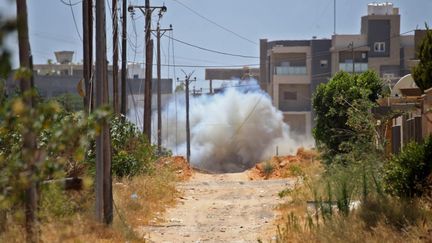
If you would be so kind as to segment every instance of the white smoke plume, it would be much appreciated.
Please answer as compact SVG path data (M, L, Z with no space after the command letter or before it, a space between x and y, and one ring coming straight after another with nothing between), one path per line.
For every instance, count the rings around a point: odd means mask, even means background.
M296 139L290 134L288 125L283 122L283 114L273 106L270 98L264 91L260 90L259 86L255 80L238 82L232 81L234 87L226 87L223 92L212 95L190 96L191 158L191 162L193 166L215 172L231 172L242 171L252 167L258 162L274 155L277 147L280 154L287 154L295 152L298 147L307 145L304 140ZM164 108L163 114L162 130L163 146L173 151L173 154L186 155L186 135L185 128L186 124L185 103L184 93L177 93L175 98ZM153 138L156 138L156 123L153 123Z

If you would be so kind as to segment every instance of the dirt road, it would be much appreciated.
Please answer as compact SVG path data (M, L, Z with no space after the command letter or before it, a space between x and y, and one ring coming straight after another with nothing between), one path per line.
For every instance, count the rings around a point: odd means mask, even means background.
M258 237L267 241L275 231L273 223L277 213L275 208L281 201L277 195L280 190L293 186L294 180L249 181L245 173L221 174L215 175L196 173L189 181L178 185L184 193L177 206L168 210L162 217L162 222L140 229L146 234L145 238L150 242L232 242L257 242Z

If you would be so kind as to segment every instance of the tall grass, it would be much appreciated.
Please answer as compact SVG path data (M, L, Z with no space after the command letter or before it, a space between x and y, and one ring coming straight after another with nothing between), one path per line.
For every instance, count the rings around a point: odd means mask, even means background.
M283 195L289 199L281 208L284 215L276 231L276 242L417 242L432 241L432 219L431 211L425 207L420 199L405 200L387 195L383 191L382 181L379 174L380 164L370 160L351 161L350 165L344 166L335 165L322 171L319 175L309 173L305 170L305 183L299 184L296 188L284 191ZM306 201L310 202L308 207Z

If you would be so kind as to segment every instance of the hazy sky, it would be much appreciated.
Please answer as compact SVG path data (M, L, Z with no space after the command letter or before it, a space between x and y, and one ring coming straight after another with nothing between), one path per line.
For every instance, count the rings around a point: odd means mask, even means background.
M161 22L163 28L173 24L175 38L194 44L219 51L254 56L259 56L259 38L266 38L270 40L283 39L309 39L313 36L320 38L330 38L333 31L333 0L205 0L151 0L152 5L162 5L164 2L168 9ZM49 59L55 59L53 53L57 50L75 50L75 62L82 62L82 49L80 39L75 28L70 7L62 4L60 0L28 0L30 39L35 63L45 63ZM176 42L174 46L175 60L176 64L193 65L231 65L258 64L260 60L226 56L210 53L183 45ZM425 22L432 23L432 0L394 0L395 6L400 8L401 20L401 32L405 32L419 27L423 28ZM367 5L371 0L337 0L337 33L344 34L354 34L360 32L360 17L367 14ZM144 61L143 52L143 23L144 19L141 12L137 11L134 17L137 35L133 31L132 17L128 14L128 23L129 41L128 54L129 60ZM167 38L162 38L162 63L172 63L172 48ZM14 1L8 0L0 0L0 14L15 15ZM181 5L178 1L218 24L250 40L243 39L205 20ZM82 35L81 8L81 3L73 8L79 31ZM196 70L197 79L201 81L204 77L203 68L182 68L187 72ZM107 10L107 37L111 36L111 15ZM127 0L132 4L144 5L144 0ZM111 60L111 41L109 38L108 49L108 59ZM16 49L16 40L10 40L11 47ZM168 76L168 67L163 67L164 76ZM177 76L184 77L178 67L176 71ZM111 0L106 0L107 7L111 5ZM170 67L169 76L173 77L173 71ZM81 0L71 0L72 4Z

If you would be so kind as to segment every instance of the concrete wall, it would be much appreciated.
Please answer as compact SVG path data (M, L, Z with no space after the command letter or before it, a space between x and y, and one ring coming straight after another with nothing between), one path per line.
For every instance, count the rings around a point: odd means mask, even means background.
M290 128L290 132L295 134L296 135L306 136L306 137L310 138L312 137L311 114L310 112L284 112L284 122L288 124Z
M311 100L310 85L298 84L280 84L278 92L279 92L279 98L278 106L279 110L284 111L311 111Z
M43 76L37 75L34 76L35 85L36 89L40 92L41 96L49 98L50 97L56 96L68 93L74 94L78 94L77 88L78 84L82 77L74 75L73 76L53 75L45 75ZM144 87L144 79L127 79L127 87L126 94L136 94L143 93ZM172 79L161 79L161 90L163 94L169 94L173 92L173 84ZM18 83L12 80L13 74L7 81L7 92L10 94L14 92L17 88ZM152 93L157 94L157 79L153 79L152 84ZM108 79L109 85L109 92L110 98L112 95L112 77L110 74ZM119 84L119 90L121 89L120 82Z

